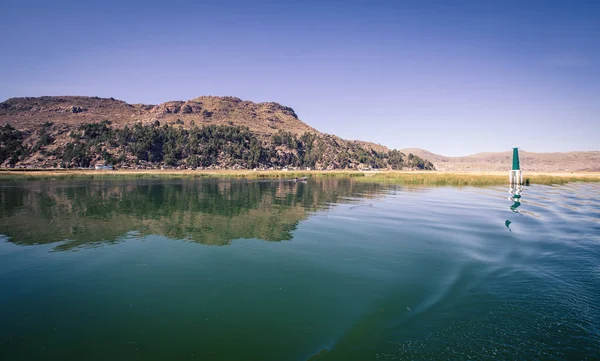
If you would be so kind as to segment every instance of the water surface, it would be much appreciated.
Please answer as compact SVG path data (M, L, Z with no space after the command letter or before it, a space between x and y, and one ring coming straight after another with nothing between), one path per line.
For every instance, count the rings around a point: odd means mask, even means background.
M131 181L47 181L0 184L0 360L196 360L467 360L595 360L600 354L600 185L582 183L559 186L532 186L509 194L509 188L416 188L358 182L351 179L323 179L306 182L191 180Z

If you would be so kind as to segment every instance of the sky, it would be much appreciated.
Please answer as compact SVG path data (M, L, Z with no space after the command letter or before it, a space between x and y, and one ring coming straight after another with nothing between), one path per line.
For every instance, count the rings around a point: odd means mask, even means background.
M187 100L203 95L229 95L257 102L274 101L294 108L300 119L319 130L346 138L372 141L393 148L421 148L448 156L509 150L514 147L537 152L600 150L600 1L401 1L230 1L173 1L157 3L150 1L38 1L4 0L0 14L0 102L12 97L52 95L79 95L113 97L131 103L157 104L172 100Z

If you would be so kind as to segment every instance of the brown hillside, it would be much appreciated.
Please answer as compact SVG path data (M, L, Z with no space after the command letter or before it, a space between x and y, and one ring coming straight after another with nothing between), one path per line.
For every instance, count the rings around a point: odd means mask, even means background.
M519 150L521 169L525 171L546 172L563 172L600 171L600 151L587 151L558 153L538 153ZM422 149L412 148L400 150L405 153L412 153L418 156L431 161L439 171L502 171L509 170L511 166L512 156L512 151L492 153L494 152L478 153L473 155L460 157L448 157L432 153Z
M185 128L191 127L192 123L200 126L209 124L243 126L247 127L259 136L268 136L282 130L298 135L305 133L321 133L300 120L292 108L273 102L256 103L229 96L202 96L186 101L169 101L158 105L144 104L131 104L112 98L106 98L79 96L44 96L34 97L11 98L0 104L0 125L10 124L19 129L33 129L46 122L50 122L65 126L75 126L86 123L100 122L109 119L114 127L121 128L127 124L138 122L149 124L157 120L163 124L181 124ZM391 149L379 144L355 140L347 141L333 135L327 136L339 142L347 142L380 152L387 152Z
M46 96L42 97L11 98L0 104L0 125L9 123L18 128L30 128L46 122L70 125L97 122L107 119L112 121L114 127L120 127L135 122L150 123L156 120L162 123L174 123L181 119L184 127L189 127L192 121L198 126L206 124L245 126L258 134L265 135L274 133L281 129L297 134L308 132L316 132L316 130L299 120L293 109L273 102L255 103L234 97L203 96L187 101L169 101L159 105L131 104L111 98L72 96Z

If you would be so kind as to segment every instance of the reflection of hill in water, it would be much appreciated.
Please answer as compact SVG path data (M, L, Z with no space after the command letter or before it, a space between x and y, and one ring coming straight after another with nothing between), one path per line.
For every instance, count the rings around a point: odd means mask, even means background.
M18 186L0 187L0 233L10 237L11 242L23 245L43 244L66 241L57 247L60 251L83 245L114 241L131 232L135 232L141 235L156 234L178 239L186 239L207 245L224 245L235 239L244 238L257 238L270 241L290 240L298 222L306 218L309 212L325 208L330 204L348 201L346 197L368 197L383 191L383 186L375 184L356 183L349 179L319 179L305 184L281 181L234 181L228 182L187 180L156 182L100 182L84 183L54 182L29 182Z

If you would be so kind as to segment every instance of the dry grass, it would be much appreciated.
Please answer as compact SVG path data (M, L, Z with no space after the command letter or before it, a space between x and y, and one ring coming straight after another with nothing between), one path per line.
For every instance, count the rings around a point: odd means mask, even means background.
M301 171L297 172L293 171L261 171L239 170L203 170L199 171L193 170L124 170L108 171L86 170L0 170L0 180L69 179L124 179L147 178L205 178L209 177L220 178L272 179L287 179L305 177L363 177L365 173L353 171Z
M359 181L366 182L437 186L447 185L458 186L476 186L503 185L508 183L508 175L503 172L484 173L482 172L462 173L436 172L406 172L396 171L374 172L344 171L302 171L298 172L288 171L256 171L238 170L234 171L224 170L213 171L207 170L199 171L183 170L128 170L106 171L84 170L37 170L33 171L11 170L1 170L0 175L0 181L46 179L125 179L148 178L204 178L208 177L221 178L270 179L289 179L297 177L354 177ZM525 175L525 184L562 184L570 182L600 182L600 173L538 173Z
M388 183L437 186L445 185L460 186L478 186L501 185L508 184L508 174L473 172L475 173L426 172L382 172L371 175L367 174L363 181L370 181ZM587 174L583 173L573 174L531 174L524 177L525 184L543 184L547 185L556 184L563 184L571 182L600 182L600 174L593 173Z
M394 183L412 185L417 185L440 186L444 185L463 186L477 186L507 184L508 176L493 175L473 174L434 173L418 173L396 172L384 172L386 173L368 174L363 181L371 182Z

